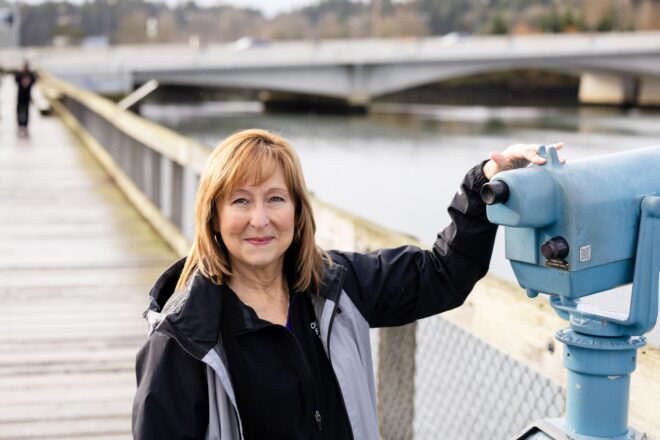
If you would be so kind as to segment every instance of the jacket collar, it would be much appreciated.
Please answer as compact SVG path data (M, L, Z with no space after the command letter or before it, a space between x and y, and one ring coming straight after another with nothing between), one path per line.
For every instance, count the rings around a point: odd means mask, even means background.
M327 300L330 300L334 302L338 302L338 299L341 292L344 280L344 275L346 271L345 267L335 262L332 262L326 259L325 262L324 273L322 281L321 281L320 296Z
M175 292L175 287L184 266L185 257L172 264L159 278L150 291L150 307L144 314L150 325L150 333L158 329L167 333L176 339L188 351L196 357L200 358L217 344L219 339L221 319L224 300L223 287L215 284L199 273L195 274L191 282L185 290ZM313 301L315 312L319 321L327 299L337 304L342 287L346 269L339 264L327 261L319 294Z

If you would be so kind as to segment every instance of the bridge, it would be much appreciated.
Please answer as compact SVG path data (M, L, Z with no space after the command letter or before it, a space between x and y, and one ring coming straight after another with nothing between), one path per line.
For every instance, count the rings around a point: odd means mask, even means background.
M199 173L210 151L206 147L132 113L95 94L44 74L39 82L57 117L44 117L33 111L29 137L17 137L13 119L15 88L9 77L0 84L0 245L0 304L0 440L45 439L123 439L129 437L131 402L135 390L134 355L146 338L146 325L140 316L147 304L147 292L156 275L174 259L186 252L191 234L192 202ZM533 419L561 414L564 405L562 387L565 382L561 351L547 347L553 331L566 324L540 303L530 303L518 288L491 277L481 282L465 306L453 312L399 329L380 329L374 338L382 438L507 438ZM314 207L321 246L361 251L416 242L315 200ZM660 435L657 397L660 392L660 350L649 346L640 352L631 395L631 426L652 436Z
M13 65L24 54L38 62L40 66L64 79L100 93L126 93L153 78L163 85L187 85L205 87L224 87L265 91L266 99L278 100L297 99L302 95L340 100L352 106L365 106L375 97L443 80L488 72L530 68L561 72L581 77L580 100L586 103L660 105L660 32L610 34L567 34L520 36L469 37L451 36L436 38L385 40L302 41L262 44L251 47L234 44L189 47L184 45L36 49L24 53L11 51L0 53L0 60Z

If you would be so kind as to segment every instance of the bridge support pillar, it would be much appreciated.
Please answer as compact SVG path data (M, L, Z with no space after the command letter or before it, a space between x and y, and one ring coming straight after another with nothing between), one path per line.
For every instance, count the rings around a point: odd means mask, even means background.
M632 77L613 74L589 72L584 72L581 77L579 91L579 99L581 103L589 104L610 105L633 105L637 103L637 96L639 88L639 79Z
M369 106L371 100L369 95L363 94L359 94L355 93L350 95L349 96L347 102L348 105L352 107L359 108L361 107L366 108Z
M640 82L640 86L638 100L640 106L660 106L660 77L643 76Z

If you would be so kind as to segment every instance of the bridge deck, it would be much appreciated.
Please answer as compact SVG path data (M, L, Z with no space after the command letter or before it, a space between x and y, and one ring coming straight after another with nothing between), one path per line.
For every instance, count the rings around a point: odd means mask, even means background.
M0 439L49 439L64 438L124 439L129 437L131 403L135 388L134 355L146 336L146 325L140 316L147 303L147 291L155 276L176 257L173 253L129 204L96 162L75 140L57 118L40 117L32 108L29 137L18 138L15 123L15 89L10 78L4 78L0 97L0 311Z

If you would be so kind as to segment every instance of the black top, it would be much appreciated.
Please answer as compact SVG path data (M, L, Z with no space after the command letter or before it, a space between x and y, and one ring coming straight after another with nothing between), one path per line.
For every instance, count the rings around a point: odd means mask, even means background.
M223 291L225 301L222 313L221 335L246 440L267 439L335 439L339 440L352 438L351 428L337 381L321 342L312 304L307 294L295 293L290 295L289 318L291 331L285 327L260 319L252 308L244 304L228 286Z
M15 81L17 85L18 91L18 98L19 104L23 103L25 104L29 103L31 94L31 89L35 82L36 78L34 74L30 71L20 71L15 74Z

